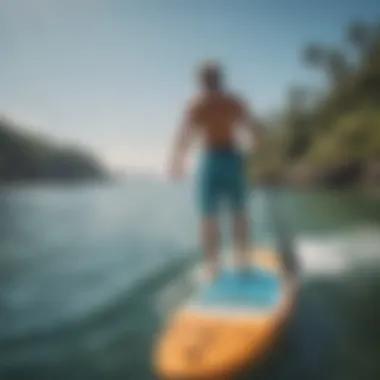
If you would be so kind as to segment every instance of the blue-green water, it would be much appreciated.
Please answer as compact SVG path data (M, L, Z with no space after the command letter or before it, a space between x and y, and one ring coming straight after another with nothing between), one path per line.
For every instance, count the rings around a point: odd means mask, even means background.
M186 287L183 280L199 256L197 237L198 228L190 184L174 185L151 179L135 179L120 185L4 188L0 190L0 379L154 379L149 363L153 339L165 317L175 305L175 297L168 301L167 292ZM355 194L332 192L299 193L288 191L278 194L287 221L286 226L295 236L295 245L307 282L290 340L294 357L289 357L289 350L279 348L277 359L269 364L260 375L266 378L323 378L320 368L339 368L339 359L333 359L332 340L339 329L341 314L332 312L328 305L337 303L335 296L341 276L354 265L380 257L380 201ZM251 200L251 215L253 222L253 241L271 244L275 239L272 222L267 207L272 198L263 190L255 190ZM321 313L327 317L316 318Z

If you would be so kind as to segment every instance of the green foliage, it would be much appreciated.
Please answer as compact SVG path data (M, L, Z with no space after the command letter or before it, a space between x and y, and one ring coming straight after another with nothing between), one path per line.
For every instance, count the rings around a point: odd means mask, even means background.
M301 86L293 87L288 94L286 108L281 117L279 129L269 131L270 135L281 134L282 138L277 140L277 145L262 145L261 150L269 149L268 154L259 154L260 160L256 161L256 173L265 173L272 167L285 169L284 162L291 165L300 163L308 165L311 170L328 169L341 162L356 162L367 163L380 159L380 24L365 24L357 21L348 25L346 33L346 44L336 48L313 42L303 50L302 55L304 62L310 69L321 70L329 81L323 95L319 96ZM274 140L270 137L268 141Z
M250 179L254 182L259 181L263 181L267 183L277 182L285 168L285 162L281 159L282 155L278 154L284 145L283 141L284 137L278 130L277 133L268 134L266 137L261 140L254 154L251 155L248 159L248 174Z

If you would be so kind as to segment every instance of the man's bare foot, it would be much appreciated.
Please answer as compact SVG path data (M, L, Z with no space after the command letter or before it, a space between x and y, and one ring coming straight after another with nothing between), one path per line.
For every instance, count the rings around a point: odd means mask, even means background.
M237 271L245 270L251 267L251 261L247 255L240 255L236 254L235 259L235 267Z
M214 280L215 278L219 272L219 266L211 263L205 263L202 269L201 276L201 282L204 283L212 282L213 278Z
M242 255L236 254L235 259L235 263L234 270L235 268L235 273L242 276L249 275L252 271L253 270L252 261L249 256L249 255L244 254Z

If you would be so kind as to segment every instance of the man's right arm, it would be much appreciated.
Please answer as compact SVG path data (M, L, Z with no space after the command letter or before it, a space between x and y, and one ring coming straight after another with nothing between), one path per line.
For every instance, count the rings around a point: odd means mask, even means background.
M182 116L182 119L179 125L178 125L171 154L170 165L170 170L171 174L175 177L181 176L184 169L184 159L190 144L194 138L195 132L194 128L196 120L195 119L195 103L193 100L186 108Z

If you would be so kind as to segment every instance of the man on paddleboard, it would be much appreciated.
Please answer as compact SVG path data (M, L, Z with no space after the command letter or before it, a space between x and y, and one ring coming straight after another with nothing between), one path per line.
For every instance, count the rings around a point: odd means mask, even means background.
M225 199L232 213L232 230L234 239L236 264L239 268L248 265L249 237L249 225L247 205L248 186L245 175L243 154L237 143L236 137L238 130L242 128L251 132L255 137L259 137L263 131L261 125L251 112L245 101L227 90L223 81L223 74L220 66L214 62L209 62L202 65L199 70L198 75L200 90L189 103L184 113L174 144L174 152L170 167L171 174L174 179L179 179L184 175L186 153L190 144L196 136L201 136L203 144L203 155L198 172L197 194L201 219L201 239L205 260L207 277L212 277L218 272L219 266L218 253L220 241L217 217L220 201Z

